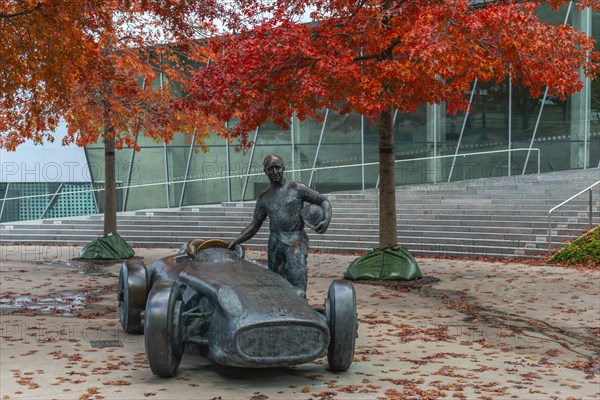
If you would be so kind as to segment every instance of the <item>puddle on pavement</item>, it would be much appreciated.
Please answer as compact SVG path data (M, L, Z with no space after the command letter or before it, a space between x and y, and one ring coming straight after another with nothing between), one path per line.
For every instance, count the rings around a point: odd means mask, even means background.
M87 301L90 297L90 293L60 293L62 294L49 295L38 298L25 296L2 298L0 300L0 314L7 314L13 311L29 311L48 312L64 316L72 316L74 311L80 310L86 307Z
M114 274L105 270L106 267L112 266L121 262L117 260L95 261L89 261L73 260L71 261L41 261L37 263L41 265L63 267L71 268L79 270L78 272L82 274L94 276L113 276Z
M32 312L56 315L61 316L73 316L84 309L89 310L96 308L95 303L99 297L116 291L116 281L109 284L99 286L93 290L84 292L78 291L63 291L37 296L4 296L0 298L0 314L4 315L13 313ZM116 277L115 273L106 270L106 268L121 262L115 260L95 262L75 260L70 261L41 261L36 263L40 265L69 268L78 273L91 276L110 277Z

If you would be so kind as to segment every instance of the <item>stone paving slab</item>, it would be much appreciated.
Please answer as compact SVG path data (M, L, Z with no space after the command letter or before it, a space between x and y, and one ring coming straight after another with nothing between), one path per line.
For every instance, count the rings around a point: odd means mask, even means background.
M598 399L600 384L600 272L570 270L557 267L441 259L418 259L422 272L433 282L420 286L355 284L358 302L359 333L354 364L345 374L327 371L325 359L290 368L252 370L217 366L195 354L185 354L176 378L164 379L153 376L146 362L143 336L127 334L120 329L116 308L116 292L119 264L74 262L81 247L27 246L1 246L0 253L0 399L253 399L435 399L439 398ZM309 303L322 306L330 280L340 278L354 257L328 254L309 254ZM136 256L147 263L172 253L173 249L136 249ZM265 253L248 251L248 259L264 259Z

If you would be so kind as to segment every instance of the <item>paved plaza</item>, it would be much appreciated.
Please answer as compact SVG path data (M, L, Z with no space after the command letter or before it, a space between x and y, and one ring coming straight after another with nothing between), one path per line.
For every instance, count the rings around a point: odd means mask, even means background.
M80 247L40 246L2 246L0 250L0 337L0 399L7 399L336 399L495 399L600 399L600 271L580 271L548 266L529 266L524 264L443 259L417 259L426 280L410 285L377 285L356 283L359 329L354 363L346 373L334 373L327 370L325 359L290 368L252 370L217 366L195 354L185 354L176 378L166 379L153 376L146 362L143 335L127 335L119 326L116 295L119 263L72 261L79 254ZM310 253L308 298L311 305L322 306L330 280L341 277L354 256ZM138 249L135 256L148 264L153 260L173 253L172 249ZM248 251L247 259L265 259L265 253Z

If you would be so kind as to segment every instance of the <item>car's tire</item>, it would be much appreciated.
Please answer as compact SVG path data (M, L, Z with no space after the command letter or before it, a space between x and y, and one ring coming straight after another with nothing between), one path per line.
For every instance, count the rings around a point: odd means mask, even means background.
M356 297L353 285L346 281L338 280L334 280L329 287L328 296L325 302L325 314L330 333L330 341L328 349L327 357L330 370L336 372L346 371L353 362L357 332Z
M183 305L181 293L177 284L169 279L155 283L148 297L144 319L145 341L146 354L152 373L162 377L171 377L175 375L181 360L184 351L183 330Z
M129 333L143 333L143 328L141 314L145 307L147 298L147 271L144 263L136 262L124 261L120 270L117 296L118 300L118 307L120 323L123 329Z

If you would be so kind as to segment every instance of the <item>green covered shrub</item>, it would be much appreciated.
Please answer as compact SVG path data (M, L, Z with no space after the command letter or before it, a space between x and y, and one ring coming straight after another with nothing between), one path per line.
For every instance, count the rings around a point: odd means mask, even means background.
M576 265L600 268L600 227L596 227L577 239L555 254L548 262L569 266L573 266Z

